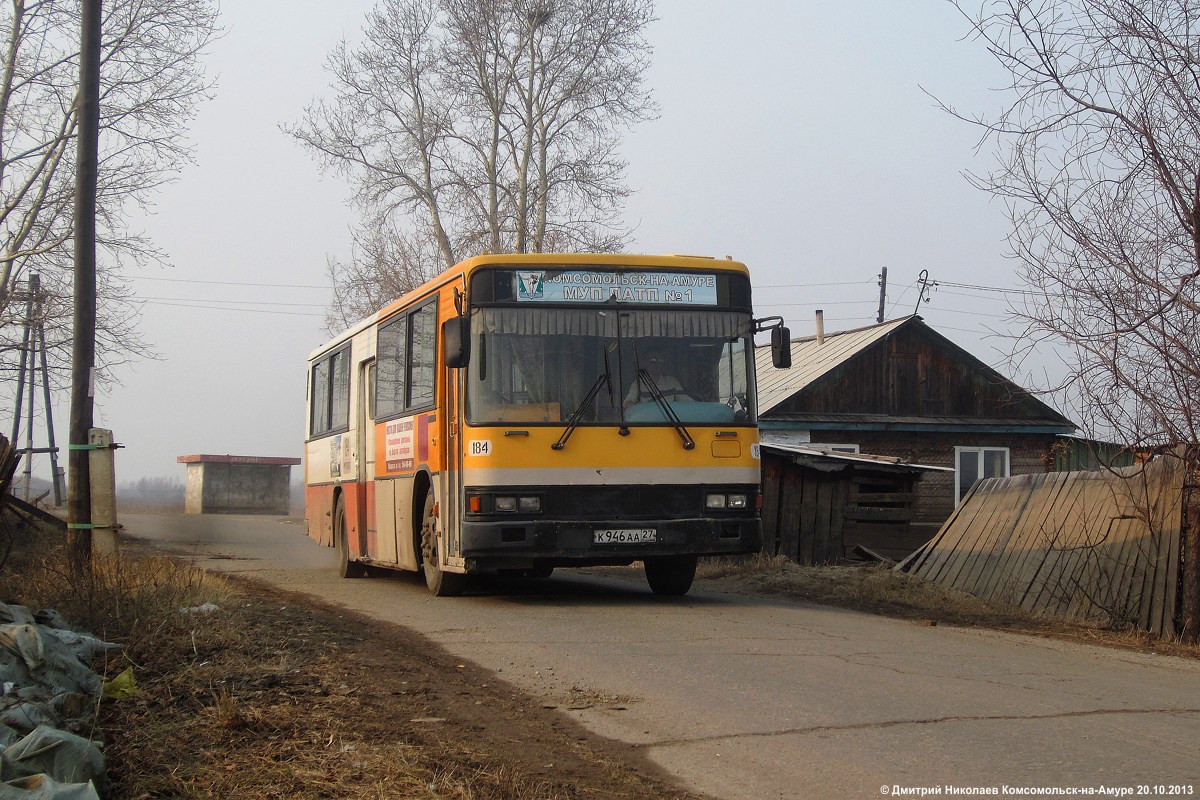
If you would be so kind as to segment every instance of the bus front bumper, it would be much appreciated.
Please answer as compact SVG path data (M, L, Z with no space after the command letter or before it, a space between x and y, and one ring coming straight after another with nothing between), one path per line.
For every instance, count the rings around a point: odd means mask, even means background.
M621 565L649 557L685 555L709 556L757 553L762 547L761 521L757 518L728 518L704 518L661 520L623 520L611 522L582 522L578 520L496 521L465 522L462 527L461 552L468 562L468 571L528 567L536 563L549 566Z

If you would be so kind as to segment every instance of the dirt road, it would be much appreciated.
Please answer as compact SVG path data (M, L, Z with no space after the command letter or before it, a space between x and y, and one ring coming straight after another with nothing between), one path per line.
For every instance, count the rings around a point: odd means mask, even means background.
M463 598L433 599L415 576L342 581L334 576L334 554L304 538L300 525L275 518L125 516L128 532L178 554L192 555L207 567L246 575L404 625L525 690L602 735L631 743L693 790L729 800L878 797L917 788L976 788L1032 787L1088 792L1101 787L1149 788L1148 795L1193 794L1200 786L1200 662L945 626L930 627L841 610L707 590L700 584L685 598L670 601L651 595L642 582L602 573L558 573L547 581L489 581Z

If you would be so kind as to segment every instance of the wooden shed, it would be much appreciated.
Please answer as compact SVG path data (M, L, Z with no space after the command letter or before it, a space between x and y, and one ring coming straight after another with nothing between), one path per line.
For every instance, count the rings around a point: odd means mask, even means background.
M921 546L929 538L924 530L911 526L916 485L925 473L942 471L946 468L905 463L895 458L766 443L762 444L764 552L770 555L784 555L800 564L835 564L854 555L856 546L897 561Z

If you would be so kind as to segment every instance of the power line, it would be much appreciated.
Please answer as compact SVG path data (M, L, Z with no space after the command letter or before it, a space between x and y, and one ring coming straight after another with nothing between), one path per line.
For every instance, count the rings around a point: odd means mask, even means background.
M798 288L822 287L833 286L856 286L868 284L872 281L836 282L802 284L804 283L766 285L760 284L755 284L754 289L761 289Z
M327 304L313 303L293 303L258 301L252 300L244 301L228 299L217 299L213 300L197 298L157 297L144 297L138 298L146 302L179 302L202 303L221 303L243 305L278 306L321 308L325 308Z
M1006 294L1036 294L1029 290L967 284L938 280L939 286L946 286L963 289L988 292L996 292Z
M972 310L964 310L949 308L942 306L935 306L933 310L949 313L995 318L998 319L1007 319L1009 315L1001 314L997 314Z
M814 301L810 302L786 303L760 303L755 305L759 307L770 308L808 306L820 308L832 306L861 305L875 305L874 301L839 301L825 302Z
M213 285L220 285L273 288L304 289L316 289L331 291L333 287L328 285L309 285L224 281L216 281L191 279L139 276L133 276L134 280L158 281L167 282Z
M276 311L261 309L227 307L211 305L206 306L172 302L156 301L142 301L146 304L172 307L187 308L203 310L216 310L246 313L285 315L313 317L322 318L323 314L303 312Z

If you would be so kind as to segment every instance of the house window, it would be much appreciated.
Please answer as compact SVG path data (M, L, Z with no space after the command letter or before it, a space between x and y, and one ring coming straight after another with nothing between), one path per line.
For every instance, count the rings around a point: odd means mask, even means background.
M960 502L977 480L996 477L1008 477L1010 473L1009 448L1000 448L955 447L956 502Z

